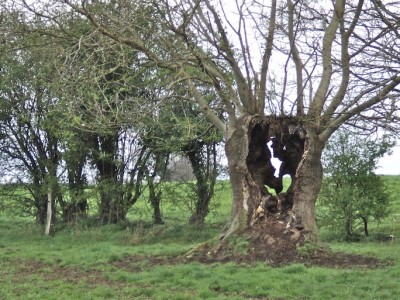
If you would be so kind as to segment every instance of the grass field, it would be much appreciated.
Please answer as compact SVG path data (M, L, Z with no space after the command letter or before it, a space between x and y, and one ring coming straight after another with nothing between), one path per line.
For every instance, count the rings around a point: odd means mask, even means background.
M305 266L301 264L295 264L275 269L263 263L253 265L181 263L174 263L174 258L183 254L197 245L216 236L229 215L230 205L230 191L227 186L216 196L214 209L203 228L188 226L187 221L190 214L184 207L165 203L163 207L165 225L151 226L151 209L143 202L130 211L130 221L124 224L96 227L84 224L68 227L58 227L56 235L49 237L43 236L43 228L35 225L31 220L0 215L0 299L343 299L400 299L400 238L400 189L400 176L389 176L384 179L393 198L390 216L380 224L370 224L371 236L357 243L342 243L330 238L326 242L331 249L378 257L392 261L393 265L377 269L337 269ZM388 238L390 234L396 235L393 240ZM322 231L322 238L330 235Z

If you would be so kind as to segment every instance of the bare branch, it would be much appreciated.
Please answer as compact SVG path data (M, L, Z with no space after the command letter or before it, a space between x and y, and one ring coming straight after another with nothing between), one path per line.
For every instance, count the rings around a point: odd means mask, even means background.
M267 76L269 69L270 61L272 54L274 39L275 28L276 26L277 0L272 0L271 7L268 30L265 48L264 53L262 58L261 75L259 84L258 97L257 95L258 101L258 111L264 111L265 102L266 96L266 89L268 77Z
M320 83L315 93L313 101L310 108L309 115L312 118L318 119L320 117L326 98L330 86L332 75L332 45L334 41L336 36L336 32L340 24L340 20L343 18L344 14L345 0L337 0L335 3L333 17L330 24L326 28L323 40L322 58L323 68Z
M320 135L321 139L326 141L330 136L336 129L354 116L362 112L378 103L384 99L386 99L387 95L395 89L400 83L400 76L396 76L391 78L390 82L382 85L382 89L374 96L367 100L346 111L342 111L329 125ZM353 103L358 103L358 100L361 99L361 95L354 99Z
M292 1L288 0L288 11L289 15L288 28L288 34L290 45L291 52L295 65L296 73L297 93L297 97L296 101L297 105L297 116L304 116L304 96L303 92L304 88L303 81L303 64L298 49L296 45L294 29L294 5Z
M345 27L344 20L342 17L340 20L341 50L341 80L340 86L336 94L331 102L329 106L324 113L321 119L321 123L325 124L341 103L343 100L349 84L350 76L350 56L348 51L349 47L349 40L356 24L361 13L364 1L360 0L358 4L356 12L350 27L346 32Z

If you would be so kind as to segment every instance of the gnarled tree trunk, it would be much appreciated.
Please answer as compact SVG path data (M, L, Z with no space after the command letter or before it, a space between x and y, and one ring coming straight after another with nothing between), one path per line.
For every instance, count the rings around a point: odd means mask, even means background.
M254 237L265 240L267 244L272 243L282 235L288 235L294 238L287 239L297 246L305 241L317 241L318 237L315 216L315 203L321 186L322 176L321 155L324 145L318 138L313 128L309 128L294 118L282 118L270 117L246 116L241 118L231 130L226 142L226 151L233 194L233 203L231 217L221 237L225 241L231 234L240 234L247 231ZM292 166L280 169L281 174L275 175L276 170L270 161L272 156L279 157L266 145L274 139L280 141L283 162ZM282 181L283 173L292 175L292 186L287 193L282 193ZM289 147L294 147L290 141L296 135L301 142L302 147L295 151ZM265 186L275 189L278 195L272 195ZM288 174L290 169L296 170L295 174Z
M189 160L191 166L196 179L196 188L195 192L197 197L195 204L195 209L189 219L189 224L204 225L205 219L209 212L209 205L214 193L214 189L217 176L217 157L216 142L207 143L201 140L192 140L187 146L183 148L185 155Z
M318 234L315 216L315 204L321 188L323 173L321 161L322 152L325 144L319 140L315 132L312 128L306 129L307 134L305 144L304 153L296 172L296 180L293 189L293 205L292 210L298 222L302 228L307 240L316 242L318 239Z

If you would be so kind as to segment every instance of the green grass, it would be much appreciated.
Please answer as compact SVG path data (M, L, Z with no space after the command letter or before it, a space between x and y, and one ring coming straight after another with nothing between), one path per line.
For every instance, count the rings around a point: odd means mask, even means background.
M229 215L231 198L228 184L219 196L220 204L207 219L207 225L201 228L186 225L189 211L168 203L163 205L165 225L151 226L151 212L144 201L130 212L130 221L123 224L94 227L83 224L71 227L60 227L55 235L45 238L42 226L34 226L32 220L0 216L0 299L347 299L400 299L400 238L400 225L393 220L400 208L400 176L384 177L393 198L390 216L379 225L371 224L371 237L356 243L344 243L330 240L328 246L335 250L374 256L393 261L393 265L379 269L350 269L346 270L305 266L301 264L295 264L275 269L263 263L250 266L230 263L208 265L196 263L175 264L165 265L156 260L160 256L173 258L216 236ZM394 231L396 238L392 241L384 238ZM242 247L239 240L237 247Z

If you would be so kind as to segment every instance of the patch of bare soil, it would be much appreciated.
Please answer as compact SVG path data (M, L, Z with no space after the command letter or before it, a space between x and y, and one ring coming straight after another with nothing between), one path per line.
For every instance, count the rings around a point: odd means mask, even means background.
M84 281L88 286L106 285L110 286L116 284L113 281L106 279L101 271L93 269L86 270L78 267L66 267L56 266L33 260L20 260L14 263L17 267L16 271L13 275L13 282L24 282L28 277L33 275L38 276L46 280L62 280L68 283L77 284Z
M57 279L62 280L69 283L77 284L81 282L85 282L88 286L96 286L100 285L105 286L115 286L116 282L105 278L102 272L98 270L94 269L87 270L83 270L77 267L52 267L51 269L52 271L42 277L47 280L53 280Z
M41 278L46 281L61 280L67 283L74 284L84 283L88 286L123 286L124 282L117 282L107 278L101 270L92 267L62 266L49 264L34 260L19 260L10 262L17 269L13 273L13 282L22 283L27 280L30 276L36 276ZM131 256L126 256L120 260L102 264L103 265L111 266L118 270L121 269L128 271L137 273L146 268L157 265L171 265L185 262L181 257L164 257L145 255L133 255Z
M126 270L132 272L140 272L144 269L154 266L159 265L174 265L186 262L185 261L184 258L179 256L169 257L160 256L144 255L130 255L132 256L127 256L115 262L111 263L114 268Z
M239 235L242 241L246 241L246 249L241 248L238 252L237 243L237 237L227 239L222 241L216 246L206 243L200 246L187 255L186 259L190 261L196 261L204 263L227 262L231 261L242 264L250 264L258 262L264 262L269 265L277 267L295 263L302 263L308 266L316 266L336 268L378 268L387 266L393 263L389 261L383 261L376 258L339 252L334 252L322 246L315 245L311 247L304 246L304 236L301 231L290 227L288 228L285 223L278 220L269 220L253 227L251 231L244 232Z

